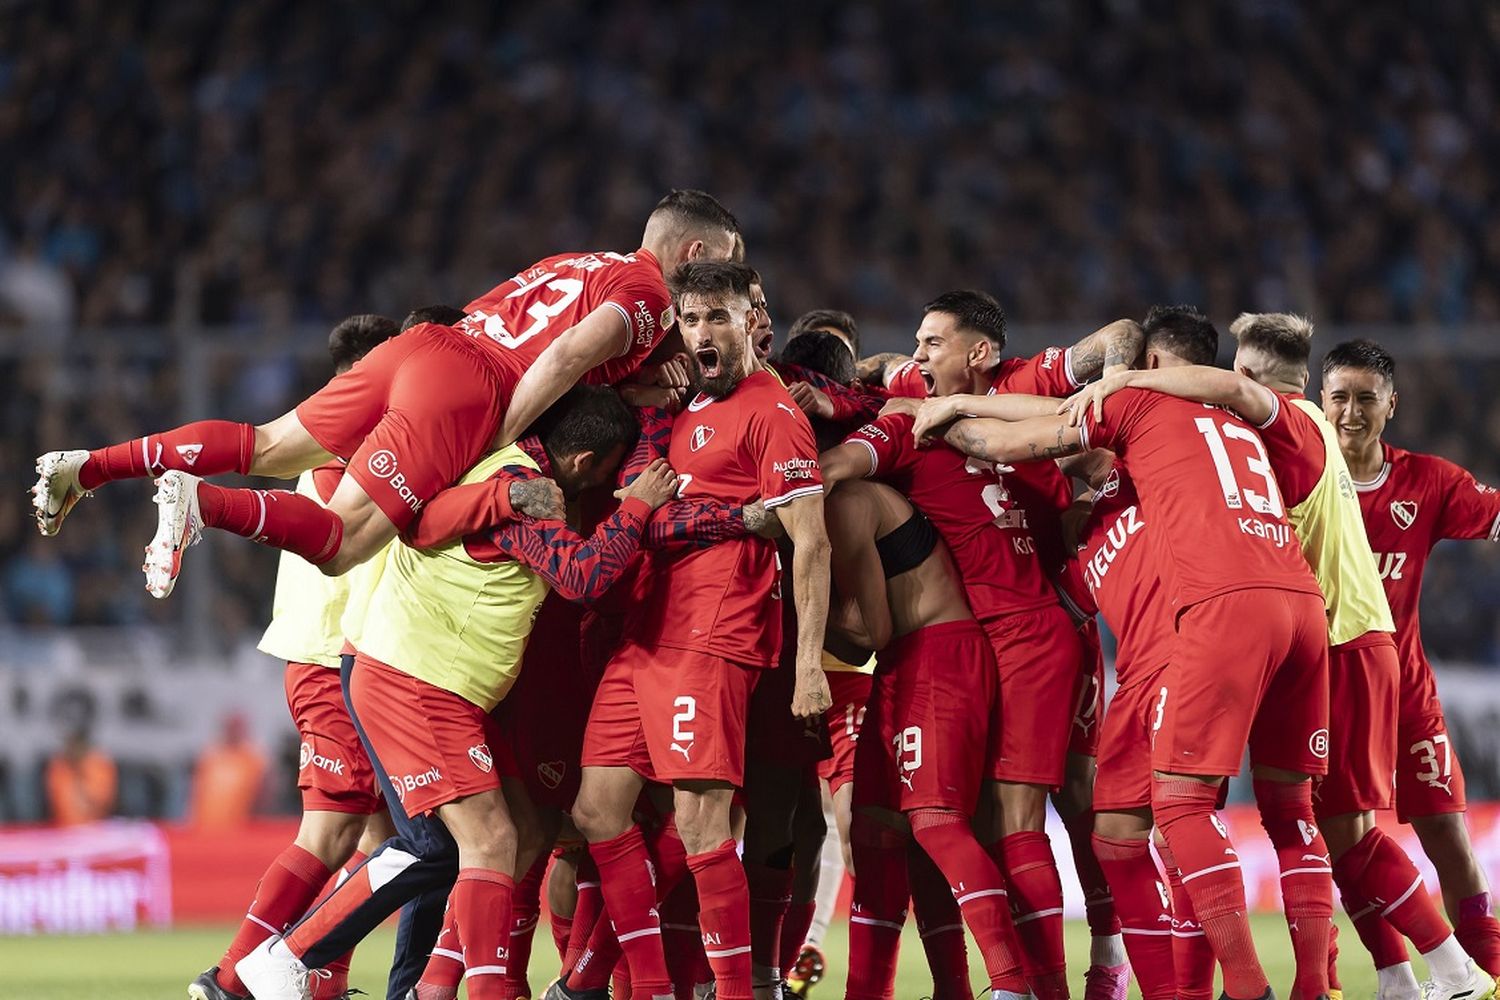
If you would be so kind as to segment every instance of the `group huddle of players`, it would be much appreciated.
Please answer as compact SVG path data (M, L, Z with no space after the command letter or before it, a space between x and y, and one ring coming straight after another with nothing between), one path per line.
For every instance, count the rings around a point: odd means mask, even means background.
M329 340L338 375L293 411L263 426L207 420L98 450L52 452L38 459L37 523L50 536L80 498L112 479L155 477L160 522L144 564L150 592L166 597L205 527L283 549L273 620L261 647L286 661L285 691L301 740L302 829L267 871L226 955L188 988L193 1000L330 998L346 993L351 948L401 908L390 998L529 998L526 970L544 890L564 971L543 997L768 999L811 988L822 972L805 948L824 835L843 840L854 879L846 998L892 997L902 925L912 905L939 998L971 997L964 929L978 942L993 998L1067 998L1061 883L1044 822L1049 795L1066 823L1093 934L1085 998L1123 1000L1132 974L1146 1000L1212 998L1216 969L1228 998L1272 996L1252 941L1238 856L1217 810L1248 749L1256 803L1278 859L1299 998L1337 995L1334 885L1377 969L1381 999L1486 1000L1500 971L1500 931L1463 825L1464 793L1416 620L1422 567L1439 538L1500 538L1500 495L1449 463L1382 443L1396 400L1392 358L1367 340L1338 345L1323 358L1323 407L1305 400L1312 327L1285 313L1240 316L1234 370L1217 369L1218 332L1195 308L1161 306L1030 358L1005 357L1005 313L982 291L949 291L925 306L912 355L859 360L854 321L832 310L803 316L780 350L735 218L706 193L675 190L654 208L636 252L570 253L544 259L465 307L346 319ZM1373 812L1395 805L1438 868L1448 920ZM198 477L232 473L300 478L295 492L219 487ZM1117 638L1116 692L1105 708L1099 614ZM1432 979L1418 987L1405 941L1422 953ZM824 831L822 797L834 802L838 833Z

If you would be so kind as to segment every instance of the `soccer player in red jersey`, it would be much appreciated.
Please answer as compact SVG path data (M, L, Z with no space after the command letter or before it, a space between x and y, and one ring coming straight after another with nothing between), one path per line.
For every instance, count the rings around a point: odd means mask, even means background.
M931 522L889 486L851 481L833 492L828 505L835 582L840 598L839 623L857 645L882 650L866 718L866 736L856 748L852 842L857 875L850 931L848 1000L882 1000L893 989L901 932L908 901L907 855L912 838L943 874L983 955L993 998L1022 997L1028 990L1012 944L1014 933L1002 871L975 838L972 821L996 746L997 673L990 641L969 609L952 559ZM944 1000L953 1000L943 984L934 992Z
M1014 393L1064 397L1102 373L1113 372L1133 362L1142 347L1139 326L1126 320L1107 324L1069 348L1051 347L1029 358L1003 358L1007 320L997 300L981 291L949 291L928 304L916 335L917 347L909 366L894 364L889 383L893 391L937 399L927 406L948 409L950 417L960 400ZM1129 981L1119 927L1106 882L1093 854L1091 793L1098 728L1092 725L1103 694L1103 664L1094 624L1081 622L1083 653L1076 668L1081 678L1063 785L1052 799L1065 824L1085 897L1092 938L1086 1000L1122 1000ZM1069 554L1063 545L1059 519L1072 502L1072 489L1064 476L1049 463L1030 463L1007 473L1007 486L1025 515L1046 575L1061 589L1066 586L1064 570ZM1035 815L1040 816L1040 794L1035 790L1012 789L1010 794L1039 800ZM1023 939L1037 930L1029 921L1020 924ZM1061 960L1058 952L1048 962Z
M993 644L1000 688L1000 747L989 776L986 800L994 805L985 840L1006 873L1024 947L1028 981L1039 997L1067 997L1066 967L1062 947L1062 887L1044 828L1046 794L1063 783L1083 651L1079 637L1042 568L1026 516L1010 490L1011 476L989 462L971 460L946 445L917 449L913 437L914 417L897 411L881 417L820 457L825 483L870 477L892 485L930 518L954 555L972 611Z
M1435 996L1474 996L1491 988L1462 949L1421 887L1420 875L1400 847L1375 827L1374 810L1390 808L1395 767L1399 664L1393 639L1394 625L1360 513L1358 500L1332 424L1304 395L1313 327L1303 318L1288 314L1243 314L1230 329L1240 344L1232 372L1210 367L1184 366L1118 375L1080 393L1078 406L1095 405L1123 384L1162 391L1193 401L1228 407L1258 427L1301 547L1326 598L1330 652L1330 699L1338 722L1329 736L1329 772L1313 792L1304 786L1256 781L1255 791L1267 829L1283 860L1285 908L1298 949L1312 927L1308 917L1322 919L1323 899L1316 900L1317 914L1308 913L1306 850L1317 850L1304 828L1277 818L1288 795L1312 795L1347 911L1358 920L1362 938L1370 938L1370 923L1389 924L1416 943L1433 974ZM1389 961L1374 948L1381 969ZM1416 992L1415 978L1409 978L1406 992Z
M338 623L349 591L346 581L325 578L299 560L284 558L278 572L272 621L258 647L284 660L287 701L301 741L298 781L304 811L295 841L279 854L260 880L245 919L222 958L187 987L191 1000L234 1000L248 992L233 972L234 964L268 936L283 932L306 912L334 875L352 871L394 831L380 801L371 764L358 738L343 701L338 670L343 640ZM337 374L348 370L361 356L399 331L393 320L378 315L358 315L339 322L330 334L328 347ZM341 464L333 464L302 474L297 488L327 502L343 472ZM348 961L331 965L327 979L319 978L316 996L337 996L347 989Z
M148 591L165 598L174 586L184 550L209 526L301 555L334 576L367 559L398 534L439 490L457 481L485 452L510 444L554 401L579 380L615 383L639 368L674 320L663 274L685 260L729 258L739 226L731 215L707 193L675 190L660 202L648 220L640 249L628 255L608 252L564 254L542 260L469 304L466 318L455 326L421 325L393 339L284 416L261 426L206 420L92 452L51 452L38 458L33 503L42 534L55 534L76 501L107 481L157 476L158 529L145 558ZM231 472L288 478L337 456L348 461L348 471L327 507L291 493L224 488L201 482L199 477Z
M653 556L644 566L645 597L595 696L584 753L583 779L573 816L599 868L605 902L626 954L636 997L666 997L672 992L661 943L657 901L641 833L631 811L646 778L673 783L677 824L700 899L700 924L719 995L727 1000L751 1000L748 893L729 827L733 788L744 780L744 720L758 671L775 665L779 652L781 583L774 544L750 537L685 555ZM763 370L753 355L749 268L735 263L693 263L672 276L679 322L694 368L694 394L674 424L669 454L682 480L682 495L745 503L757 497L778 515L794 545L793 579L799 629L793 712L802 718L822 714L830 703L821 667L821 643L827 607L828 544L823 523L822 488L811 427L773 374Z
M1466 808L1463 774L1449 738L1433 674L1422 645L1419 604L1422 577L1433 546L1441 539L1500 539L1500 492L1475 480L1467 471L1439 457L1406 451L1382 441L1385 428L1397 409L1394 358L1379 345L1365 339L1336 345L1323 359L1323 412L1334 425L1360 501L1366 527L1394 617L1400 666L1396 806L1399 818L1412 825L1437 872L1448 916L1464 949L1491 975L1500 974L1500 925L1492 914L1488 883L1474 855L1462 814ZM1404 962L1407 954L1397 935L1387 934L1386 955Z
M962 419L946 431L945 440L977 458L1000 462L1053 459L1095 446L1111 449L1137 485L1145 517L1161 529L1151 536L1160 571L1169 579L1168 605L1177 622L1177 640L1154 709L1152 812L1182 871L1185 885L1224 973L1225 995L1241 998L1267 996L1270 987L1254 950L1237 856L1214 811L1224 777L1236 773L1248 744L1257 779L1296 783L1326 771L1328 709L1327 638L1322 595L1297 546L1263 445L1251 426L1231 413L1144 390L1125 389L1105 402L1101 420L1088 413L1077 428L1064 416L1012 422ZM1147 348L1180 363L1210 364L1217 350L1217 332L1195 309L1154 308L1143 323ZM1320 954L1299 948L1299 984L1321 982L1327 993L1327 939ZM1310 804L1290 818L1316 831Z

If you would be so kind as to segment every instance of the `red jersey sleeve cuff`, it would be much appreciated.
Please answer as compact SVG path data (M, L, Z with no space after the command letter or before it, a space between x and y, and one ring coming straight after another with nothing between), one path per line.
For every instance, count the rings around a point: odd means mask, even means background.
M1257 429L1263 430L1271 426L1276 420L1279 415L1281 404L1281 399L1280 394L1268 388L1262 388L1271 398L1271 412L1265 421L1256 425Z
M653 512L653 508L644 501L636 497L628 497L621 502L619 512L636 517L643 522L649 519Z

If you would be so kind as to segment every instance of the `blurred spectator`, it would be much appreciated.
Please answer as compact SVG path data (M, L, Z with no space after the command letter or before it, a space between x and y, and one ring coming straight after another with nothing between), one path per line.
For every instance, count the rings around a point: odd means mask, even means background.
M211 830L226 830L239 827L254 814L261 793L267 766L264 755L249 741L246 720L237 713L225 717L222 740L204 749L195 767L187 817L194 826Z
M104 752L92 746L87 728L79 727L70 731L63 748L48 761L44 777L50 817L56 825L67 826L94 822L111 816L115 808L117 793L117 774L115 762Z

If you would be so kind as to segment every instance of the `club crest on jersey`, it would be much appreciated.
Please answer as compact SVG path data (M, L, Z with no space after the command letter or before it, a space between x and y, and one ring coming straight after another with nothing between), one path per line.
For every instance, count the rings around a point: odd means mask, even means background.
M561 760L539 763L536 768L538 777L544 786L550 789L558 788L565 774L566 762Z
M468 755L472 763L482 772L489 773L493 766L493 758L486 742L468 748Z
M1391 514L1396 524L1403 530L1408 530L1414 524L1419 508L1417 502L1408 500L1391 501L1390 508Z
M707 445L712 439L715 432L711 426L701 424L694 428L690 440L690 448L691 452L697 452Z
M1099 490L1099 496L1106 498L1114 498L1118 493L1120 488L1121 482L1120 474L1118 469L1112 469Z

